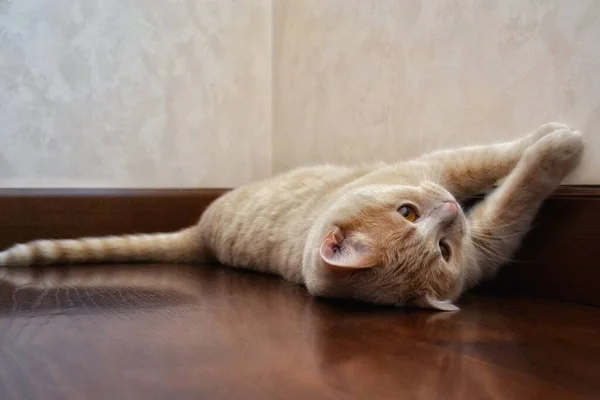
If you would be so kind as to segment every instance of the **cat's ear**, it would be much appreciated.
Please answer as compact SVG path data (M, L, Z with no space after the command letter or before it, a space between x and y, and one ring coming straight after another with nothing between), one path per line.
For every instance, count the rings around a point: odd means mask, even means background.
M429 294L426 293L415 298L409 301L407 305L423 308L430 309L445 311L459 311L460 309L449 300L439 300Z
M356 237L350 238L345 237L341 230L336 227L327 234L324 239L320 248L320 257L330 269L334 270L345 271L368 268L375 266L371 260L372 250L370 246L365 242Z

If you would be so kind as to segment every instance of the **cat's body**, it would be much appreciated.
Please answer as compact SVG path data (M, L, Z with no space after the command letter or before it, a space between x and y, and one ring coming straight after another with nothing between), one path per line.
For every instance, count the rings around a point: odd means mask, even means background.
M202 262L215 260L224 264L278 274L288 280L305 285L312 294L330 297L353 298L374 303L406 304L443 309L456 309L448 300L453 300L481 279L493 275L497 268L513 254L542 202L577 164L583 147L580 134L561 124L550 123L519 140L498 144L435 152L414 160L391 165L379 164L356 167L324 166L302 168L233 190L211 204L195 226L174 233L120 237L54 241L43 240L13 247L0 254L0 265L22 265L73 262L145 261L154 262ZM466 216L457 202L486 190L503 178L503 182Z

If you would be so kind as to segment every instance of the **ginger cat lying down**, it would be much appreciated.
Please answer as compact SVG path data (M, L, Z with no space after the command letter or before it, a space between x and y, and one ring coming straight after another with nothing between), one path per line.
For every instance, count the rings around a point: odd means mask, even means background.
M353 167L326 165L301 168L233 190L211 204L196 225L177 232L69 240L42 240L16 245L0 253L0 266L100 262L145 262L190 263L216 261L227 265L278 274L290 281L305 285L311 294L324 297L351 298L373 303L407 305L444 310L458 310L452 302L480 280L491 276L514 253L542 202L578 164L583 148L581 134L560 123L549 123L516 141L433 152L416 159L394 164L378 164ZM490 188L504 177L502 182L466 215L458 201Z

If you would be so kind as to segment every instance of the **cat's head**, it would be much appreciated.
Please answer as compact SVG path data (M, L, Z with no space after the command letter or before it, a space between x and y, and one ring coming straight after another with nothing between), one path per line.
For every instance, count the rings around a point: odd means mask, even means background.
M453 298L458 294L461 276L461 265L465 257L464 244L468 229L467 220L460 206L451 194L442 187L432 182L426 182L418 186L378 185L364 187L351 191L332 204L316 223L308 242L310 266L305 272L306 285L312 294L329 297L352 298L374 303L411 305L446 310L459 309L444 299Z

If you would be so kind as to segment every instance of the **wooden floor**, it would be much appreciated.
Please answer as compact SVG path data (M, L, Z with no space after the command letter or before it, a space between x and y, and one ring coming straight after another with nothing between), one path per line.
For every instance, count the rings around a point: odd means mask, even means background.
M45 399L483 399L600 399L600 308L543 300L477 295L465 296L460 313L441 313L376 307L315 299L306 295L303 289L273 277L219 267L145 266L80 267L36 270L20 269L4 270L0 293L0 400Z

